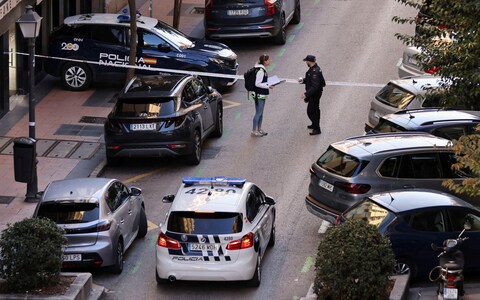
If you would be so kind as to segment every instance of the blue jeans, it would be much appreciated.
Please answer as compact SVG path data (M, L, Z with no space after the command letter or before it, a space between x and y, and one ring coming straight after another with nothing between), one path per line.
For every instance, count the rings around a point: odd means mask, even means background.
M253 119L253 131L257 131L257 130L261 129L262 122L263 118L263 113L265 104L265 100L257 100L256 98L255 103L255 111L256 109L255 115Z

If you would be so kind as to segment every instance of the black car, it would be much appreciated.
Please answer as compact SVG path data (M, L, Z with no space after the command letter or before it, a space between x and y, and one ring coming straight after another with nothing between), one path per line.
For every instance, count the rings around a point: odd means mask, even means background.
M444 240L456 238L465 227L469 228L462 236L470 238L460 246L465 256L465 271L480 272L480 261L477 256L480 249L480 210L455 196L434 190L424 189L412 189L410 190L398 190L371 195L345 211L338 220L338 224L350 219L363 219L370 224L377 226L380 233L390 239L393 251L397 261L394 271L397 274L403 274L410 273L412 277L428 278L429 271L438 264L438 257L439 251L435 251L431 248L431 244L442 245Z
M476 128L480 123L480 117L466 112L453 110L431 109L414 109L410 110L403 110L381 117L378 124L371 130L365 134L384 133L411 131L416 131L427 132L450 140L457 139L463 135L473 134Z
M121 158L130 157L157 157L186 156L187 162L195 165L200 163L202 142L209 136L221 137L223 133L223 107L222 96L214 89L205 85L202 80L194 76L188 75L162 74L164 75L139 76L135 77L123 88L118 97L117 101L104 126L107 163L113 165L117 164Z
M301 15L300 0L252 0L248 1L228 0L206 0L205 5L205 15L204 19L205 33L206 38L211 39L234 38L256 37L263 38L273 38L276 44L286 44L286 27L289 23L298 24L301 19Z
M51 34L48 55L58 59L47 59L45 66L46 73L56 77L61 77L63 86L70 90L84 90L93 82L105 77L112 81L118 80L124 80L130 54L130 24L129 17L124 15L95 13L68 17L64 21L64 25ZM150 70L156 68L195 71L217 73L221 75L204 78L206 83L217 88L233 85L236 81L236 76L238 70L237 55L227 46L218 42L206 41L189 37L170 26L156 19L140 16L137 20L137 52L136 65L142 68L136 70L136 74L159 74L159 70Z

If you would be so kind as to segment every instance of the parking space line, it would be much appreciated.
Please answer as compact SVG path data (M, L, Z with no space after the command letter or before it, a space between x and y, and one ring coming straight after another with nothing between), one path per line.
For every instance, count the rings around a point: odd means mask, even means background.
M205 169L204 167L200 167L195 174L196 177L201 177L201 176L203 173Z
M145 177L147 177L154 174L159 172L162 169L155 169L153 171L138 175L125 180L124 179L124 183L129 183L134 182Z
M315 265L315 259L312 257L307 257L305 261L301 271L302 273L306 273L310 271L311 267Z
M281 48L277 54L278 57L282 57L284 54L286 50L285 48Z
M289 43L293 42L294 39L296 35L294 34L292 34L288 36L287 41Z
M224 108L224 109L228 109L233 107L241 105L241 103L236 102L229 100L223 99L223 102L227 103L229 105L225 105Z

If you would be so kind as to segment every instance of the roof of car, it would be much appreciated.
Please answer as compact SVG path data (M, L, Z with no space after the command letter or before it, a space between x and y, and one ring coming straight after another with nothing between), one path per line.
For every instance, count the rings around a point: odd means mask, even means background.
M425 189L416 189L408 190L402 189L404 190L397 190L375 194L368 197L368 198L386 208L396 213L401 213L407 211L430 207L452 206L467 207L474 209L476 209L474 206L453 195L435 190Z
M387 133L383 133L360 136L353 137L331 144L331 146L345 153L353 155L357 157L370 156L376 153L387 151L416 148L430 148L434 147L439 148L446 148L451 146L451 141L449 140L426 133L420 132L398 132L393 134Z
M428 90L428 88L434 88L439 87L442 81L440 76L419 76L418 77L414 77L398 79L390 80L388 84L394 84L416 95L421 94L425 94Z
M57 180L50 183L45 190L42 197L42 202L65 200L92 201L97 201L100 194L114 179L102 178L78 178L74 179Z
M245 205L244 201L241 199L245 199L244 194L248 192L252 183L250 182L245 182L242 186L228 185L222 185L222 186L207 184L196 184L192 185L188 184L183 184L177 193L169 211L223 212L243 212Z
M88 14L76 15L65 18L64 23L69 26L81 25L88 24L93 24L97 25L104 24L115 24L122 25L128 27L130 26L129 19L128 15L117 14L99 13L90 13ZM137 17L137 26L141 28L149 29L154 27L158 23L157 19L141 16Z
M416 110L404 110L381 117L391 122L398 124L407 129L414 129L423 126L432 125L436 123L440 123L444 124L474 122L472 121L480 122L480 117L472 114L460 111L452 110L430 109L420 109Z

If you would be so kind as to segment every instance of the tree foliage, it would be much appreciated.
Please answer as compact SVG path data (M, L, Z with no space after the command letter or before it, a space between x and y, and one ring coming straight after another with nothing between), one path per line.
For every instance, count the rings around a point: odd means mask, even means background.
M319 243L316 262L316 276L314 284L314 289L320 299L352 300L359 299L388 299L387 287L395 262L390 240L379 233L377 227L367 223L363 220L348 220L342 225L331 227L327 230L323 238Z
M441 76L444 82L449 83L444 85L444 90L434 95L439 97L441 106L446 107L454 107L480 111L480 0L395 0L405 5L419 9L426 4L428 8L428 17L424 18L421 23L417 24L416 35L396 34L397 38L407 45L412 45L422 50L417 58L424 69L438 68L436 75ZM477 132L472 135L462 137L455 141L453 148L460 160L451 167L457 171L465 170L474 174L475 178L467 178L460 184L456 184L451 180L444 181L444 186L458 193L463 193L473 196L480 196L480 132L477 127ZM392 20L398 23L416 23L415 16L407 17L397 17Z

